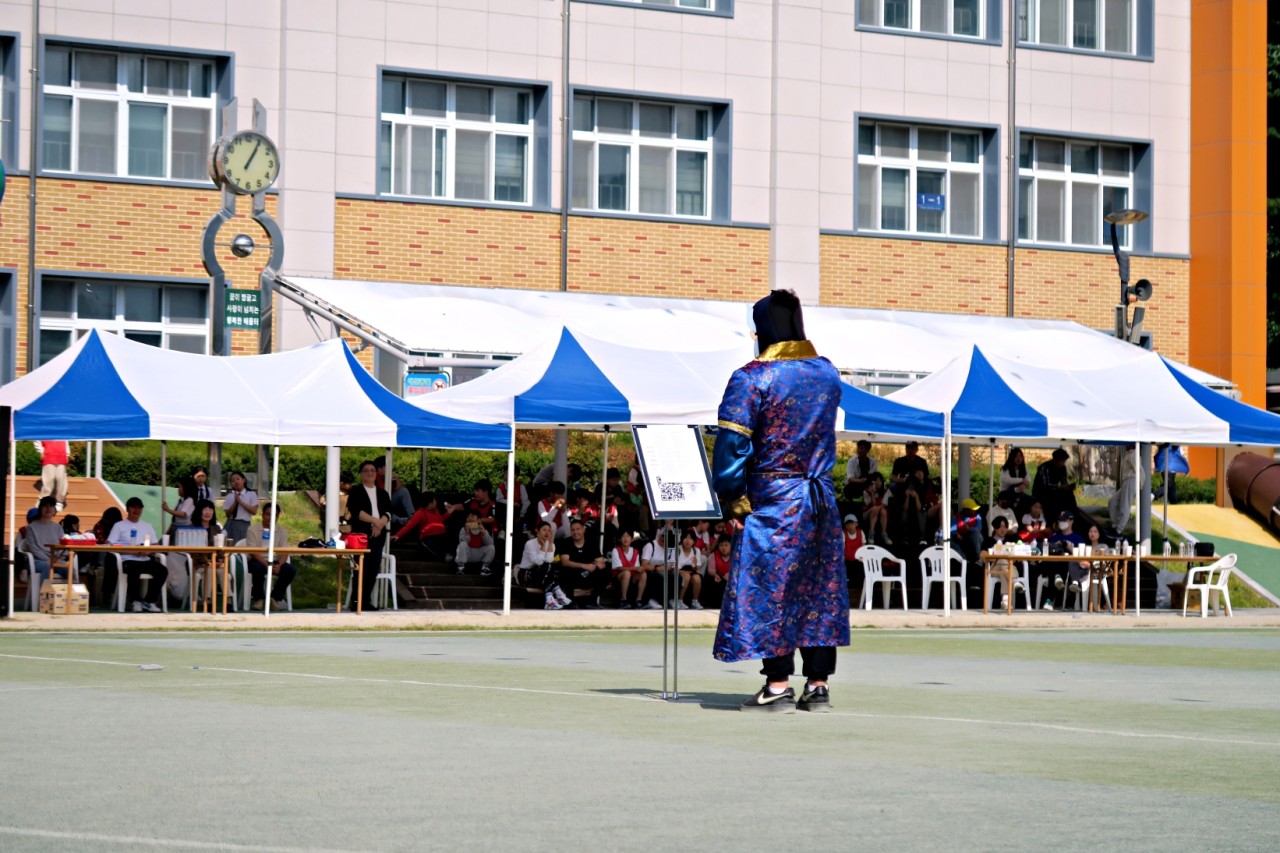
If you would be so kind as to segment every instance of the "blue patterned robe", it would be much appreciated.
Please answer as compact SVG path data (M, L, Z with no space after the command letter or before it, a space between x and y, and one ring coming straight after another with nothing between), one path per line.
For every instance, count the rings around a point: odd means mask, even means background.
M724 662L783 656L801 647L846 646L850 643L848 587L832 475L835 460L835 421L841 393L838 371L806 341L787 341L770 346L762 355L733 373L719 409L719 430L714 451L714 488L731 510L740 512L750 506L744 529L736 538L713 654Z

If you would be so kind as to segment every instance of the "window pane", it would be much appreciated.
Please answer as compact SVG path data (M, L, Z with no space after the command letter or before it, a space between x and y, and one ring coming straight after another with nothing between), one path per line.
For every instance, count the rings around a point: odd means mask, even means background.
M405 81L398 79L384 77L381 89L382 113L405 114Z
M605 210L628 210L628 180L630 148L621 146L601 145L598 149L598 208Z
M1021 136L1019 142L1019 167L1029 169L1033 167L1033 159L1032 155L1033 147L1033 141L1031 137L1025 136Z
M409 144L411 129L408 125L395 125L394 130L393 153L393 193L403 195L409 193L409 173L410 167L409 160L411 148Z
M131 330L126 330L123 336L128 340L158 348L162 348L162 334L159 332L143 332Z
M65 48L55 48L51 47L46 49L44 70L43 74L45 85L58 86L71 86L71 58L70 51Z
M954 9L953 32L957 35L972 36L976 37L981 35L979 14L980 10L979 0L955 0Z
M1122 146L1102 146L1102 175L1116 177L1128 177L1130 173L1130 148Z
M1093 49L1098 48L1098 31L1097 26L1098 0L1073 0L1074 4L1073 14L1074 21L1073 45L1078 48Z
M116 173L116 127L117 103L79 99L79 127L77 145L79 159L77 171L112 174Z
M630 134L632 127L632 106L630 102L624 102L604 100L598 100L596 104L597 114L597 131L604 133L619 133Z
M946 172L921 169L917 174L917 230L924 233L942 233L944 229L945 206L947 202L945 191Z
M207 309L208 305L207 292L199 288L187 287L169 287L167 291L169 302L169 321L176 323L204 323L207 319Z
M947 16L947 7L952 0L920 0L920 30L925 32L948 33Z
M141 93L144 88L143 82L144 72L144 59L141 55L132 54L121 57L123 63L127 89L131 92Z
M884 11L883 26L887 27L904 28L910 28L910 6L908 0L884 0Z
M1037 211L1036 240L1044 242L1062 242L1064 238L1064 228L1063 230L1065 183L1058 181L1039 180L1036 189L1036 207Z
M903 127L881 125L879 128L880 134L881 156L906 159L909 155L910 133L909 128Z
M205 354L206 350L205 343L205 337L200 335L185 335L169 334L168 339L168 350L196 354Z
M76 288L77 293L76 297L77 315L80 320L116 320L115 293L115 286L110 284L98 283L87 281L79 281Z
M168 62L162 59L148 58L145 64L145 90L148 94L157 95L170 95L169 88Z
M705 141L709 138L709 111L705 109L683 106L679 106L675 108L676 134L677 138L682 139Z
M410 169L408 193L425 197L433 195L432 188L434 139L434 129L430 127L413 127L410 136L411 142L409 155Z
M875 214L877 189L876 185L878 168L870 165L862 165L858 167L857 206L857 227L863 229L876 229L878 225Z
M1098 145L1071 144L1071 172L1077 174L1096 175L1098 170Z
M526 137L498 135L495 141L495 175L494 200L519 203L526 202L526 154L528 141Z
M209 63L200 63L192 66L191 96L201 98L211 97L213 91L213 66Z
M490 96L491 90L485 87L457 86L455 98L456 118L462 120L489 122L491 118Z
M1098 244L1101 231L1099 227L1098 197L1099 189L1097 185L1076 183L1072 185L1071 242L1076 244L1091 245Z
M434 162L435 166L434 185L438 195L445 196L445 181L447 158L447 141L448 133L445 128L437 128L435 132L435 151Z
M128 173L134 176L165 177L165 150L167 111L166 106L135 104L130 103L129 108Z
M925 160L946 162L948 155L948 132L943 130L919 129L918 134L918 159Z
M1131 37L1132 5L1132 0L1107 0L1105 7L1105 47L1107 51L1130 53L1134 50Z
M858 154L874 156L875 152L875 125L868 123L860 123L858 130L858 143L857 141Z
M595 144L588 142L574 141L572 155L572 204L574 208L588 209L592 208L592 158Z
M407 82L407 103L405 112L411 115L444 117L446 113L446 102L447 88L444 84L418 80L412 80ZM481 107L482 114L478 120L488 120L487 89L472 90L481 94L475 98L476 105ZM462 89L459 93L459 118L468 117L462 115L463 101Z
M48 169L69 171L71 167L71 122L72 98L46 95L44 99L43 114L42 166Z
M529 93L508 89L496 89L494 94L495 100L495 111L496 121L504 123L525 124L529 121Z
M41 365L45 364L70 347L72 342L70 330L42 330L40 332L40 343L39 360Z
M121 287L124 297L124 317L126 321L139 322L151 322L158 323L162 321L161 304L162 291L159 287L136 285L130 285Z
M209 110L175 106L172 110L171 178L178 180L200 180L205 176L207 159L211 141L210 124L211 114Z
M1018 238L1026 240L1031 239L1030 232L1032 201L1032 192L1033 180L1029 178L1020 178L1018 194Z
M859 24L874 26L880 26L880 8L881 0L858 0L857 5L857 20Z
M676 194L676 215L693 216L707 216L707 154L703 152L679 151L676 155L677 181Z
M1109 187L1103 187L1101 191L1102 195L1102 213L1103 217L1117 210L1127 209L1128 205L1128 192L1127 188ZM1129 246L1129 233L1134 229L1130 228L1119 228L1119 234L1122 245ZM1103 224L1102 229L1103 233L1102 242L1108 245L1110 240L1108 224Z
M907 211L908 171L899 169L882 169L881 201L881 230L907 230Z
M116 56L107 54L76 52L74 66L76 85L82 88L106 90L115 90L117 86Z
M41 291L40 312L42 317L71 318L73 314L73 284L70 280L46 279L41 282Z
M951 137L951 156L952 162L963 163L979 163L979 135L975 133L964 133L952 132Z
M381 124L379 140L379 192L390 193L391 189L392 146L391 142L392 130L390 123L385 122Z
M1067 0L1039 0L1038 19L1038 41L1045 44L1062 45L1067 45Z
M640 104L638 109L639 115L639 132L641 136L669 138L672 134L672 123L673 111L671 106L647 104Z
M1065 169L1065 143L1060 140L1036 140L1036 148L1037 168L1044 170L1061 171Z
M643 213L670 214L669 194L671 151L667 149L641 147L639 151L639 189L638 210Z
M959 173L953 172L950 176L950 194L946 202L950 212L950 234L976 237L980 235L979 224L980 219L979 208L979 175L972 173Z
M489 190L488 171L490 134L482 132L456 131L455 136L454 169L454 197L460 199L487 199Z
M593 110L594 102L591 98L574 97L573 102L573 129L579 131L590 131L595 130Z

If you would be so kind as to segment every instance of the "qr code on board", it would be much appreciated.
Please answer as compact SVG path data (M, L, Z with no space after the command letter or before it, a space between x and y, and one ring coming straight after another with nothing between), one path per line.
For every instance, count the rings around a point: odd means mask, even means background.
M683 483L675 482L666 482L658 480L660 500L664 502L684 501L686 497Z

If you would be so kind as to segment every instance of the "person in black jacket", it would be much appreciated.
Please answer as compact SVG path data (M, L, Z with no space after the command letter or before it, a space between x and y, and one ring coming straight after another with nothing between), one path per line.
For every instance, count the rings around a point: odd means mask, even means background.
M363 562L362 584L364 609L377 610L370 604L375 578L380 569L383 551L386 541L391 518L391 498L387 492L376 485L377 469L373 461L365 460L359 466L360 483L350 489L347 503L351 532L365 534L368 538L368 553Z

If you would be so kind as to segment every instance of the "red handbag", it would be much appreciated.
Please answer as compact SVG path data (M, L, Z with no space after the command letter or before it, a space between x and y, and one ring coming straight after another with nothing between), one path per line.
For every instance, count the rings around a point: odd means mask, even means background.
M368 549L368 535L361 533L348 533L345 538L345 547L349 549L358 550Z

